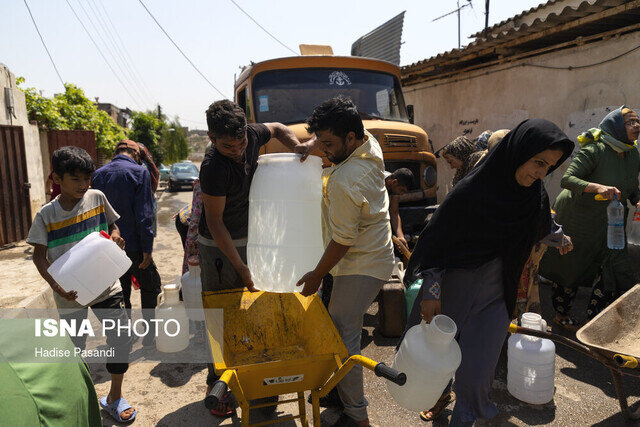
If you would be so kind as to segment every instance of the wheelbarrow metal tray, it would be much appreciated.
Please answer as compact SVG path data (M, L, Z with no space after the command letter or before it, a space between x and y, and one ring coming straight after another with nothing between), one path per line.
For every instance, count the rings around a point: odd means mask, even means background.
M586 345L597 350L608 357L619 354L640 358L640 285L636 285L620 297L580 329L576 335L577 339Z
M304 297L299 294L283 294L264 292L253 293L239 289L203 293L203 305L205 309L222 309L222 323L219 318L220 311L206 310L207 331L216 373L220 375L227 370L235 370L245 398L253 399L320 388L341 364L343 359L348 357L348 353L328 313L317 296Z

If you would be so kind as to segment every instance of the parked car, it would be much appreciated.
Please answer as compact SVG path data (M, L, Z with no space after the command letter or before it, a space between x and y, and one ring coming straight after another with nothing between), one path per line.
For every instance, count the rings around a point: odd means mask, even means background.
M160 165L159 172L160 175L159 176L160 181L167 181L169 178L170 168L161 163Z
M190 162L183 162L179 163L174 163L171 167L169 175L168 191L175 191L184 186L188 186L190 189L193 188L193 182L199 175L199 171L196 165Z

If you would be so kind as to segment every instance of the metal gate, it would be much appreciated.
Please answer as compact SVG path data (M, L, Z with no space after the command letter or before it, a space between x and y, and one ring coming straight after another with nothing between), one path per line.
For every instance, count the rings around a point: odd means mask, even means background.
M97 151L95 138L95 134L93 131L81 130L54 130L47 133L47 138L50 157L56 149L66 146L75 146L86 150L95 162L97 162Z
M19 126L0 126L0 246L5 244L22 240L26 238L31 224L30 196L29 191L30 185L28 181L27 172L23 128Z

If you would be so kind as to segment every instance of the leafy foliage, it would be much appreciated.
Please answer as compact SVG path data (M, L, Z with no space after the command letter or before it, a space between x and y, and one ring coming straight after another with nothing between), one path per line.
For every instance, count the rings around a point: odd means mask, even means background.
M182 127L177 119L168 123L166 116L161 113L159 118L157 113L153 111L145 112L134 112L132 123L132 130L130 134L130 139L144 144L150 151L156 163L171 163L186 159L189 153L189 147L186 132Z
M134 112L132 118L130 139L145 145L152 155L155 163L159 164L164 161L160 144L162 135L167 128L163 115L158 118L155 112L151 111L146 112Z
M169 124L169 129L165 132L163 140L164 155L167 162L175 162L186 159L189 154L189 145L186 131L185 130L176 119Z
M46 130L90 130L95 132L97 148L109 153L113 151L117 142L126 137L126 130L115 123L106 112L98 110L96 105L86 97L82 89L73 84L66 83L65 92L61 94L57 94L52 98L43 97L35 88L21 88L25 94L27 110L30 121L37 121L39 128ZM18 85L24 84L25 79L21 77L17 79Z

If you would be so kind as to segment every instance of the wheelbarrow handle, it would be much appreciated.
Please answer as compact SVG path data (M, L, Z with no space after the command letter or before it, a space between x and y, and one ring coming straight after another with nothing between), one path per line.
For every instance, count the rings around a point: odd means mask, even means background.
M398 385L403 386L406 382L406 374L398 371L392 368L387 366L383 363L379 363L374 367L374 372L378 377L382 377L387 379L393 382Z
M227 384L223 381L217 380L214 384L210 393L205 399L205 406L209 409L214 409L217 407L220 400L224 395L227 391Z
M634 369L634 368L638 367L638 360L634 357L621 354L615 354L613 357L614 361L619 365L617 366L628 368Z

